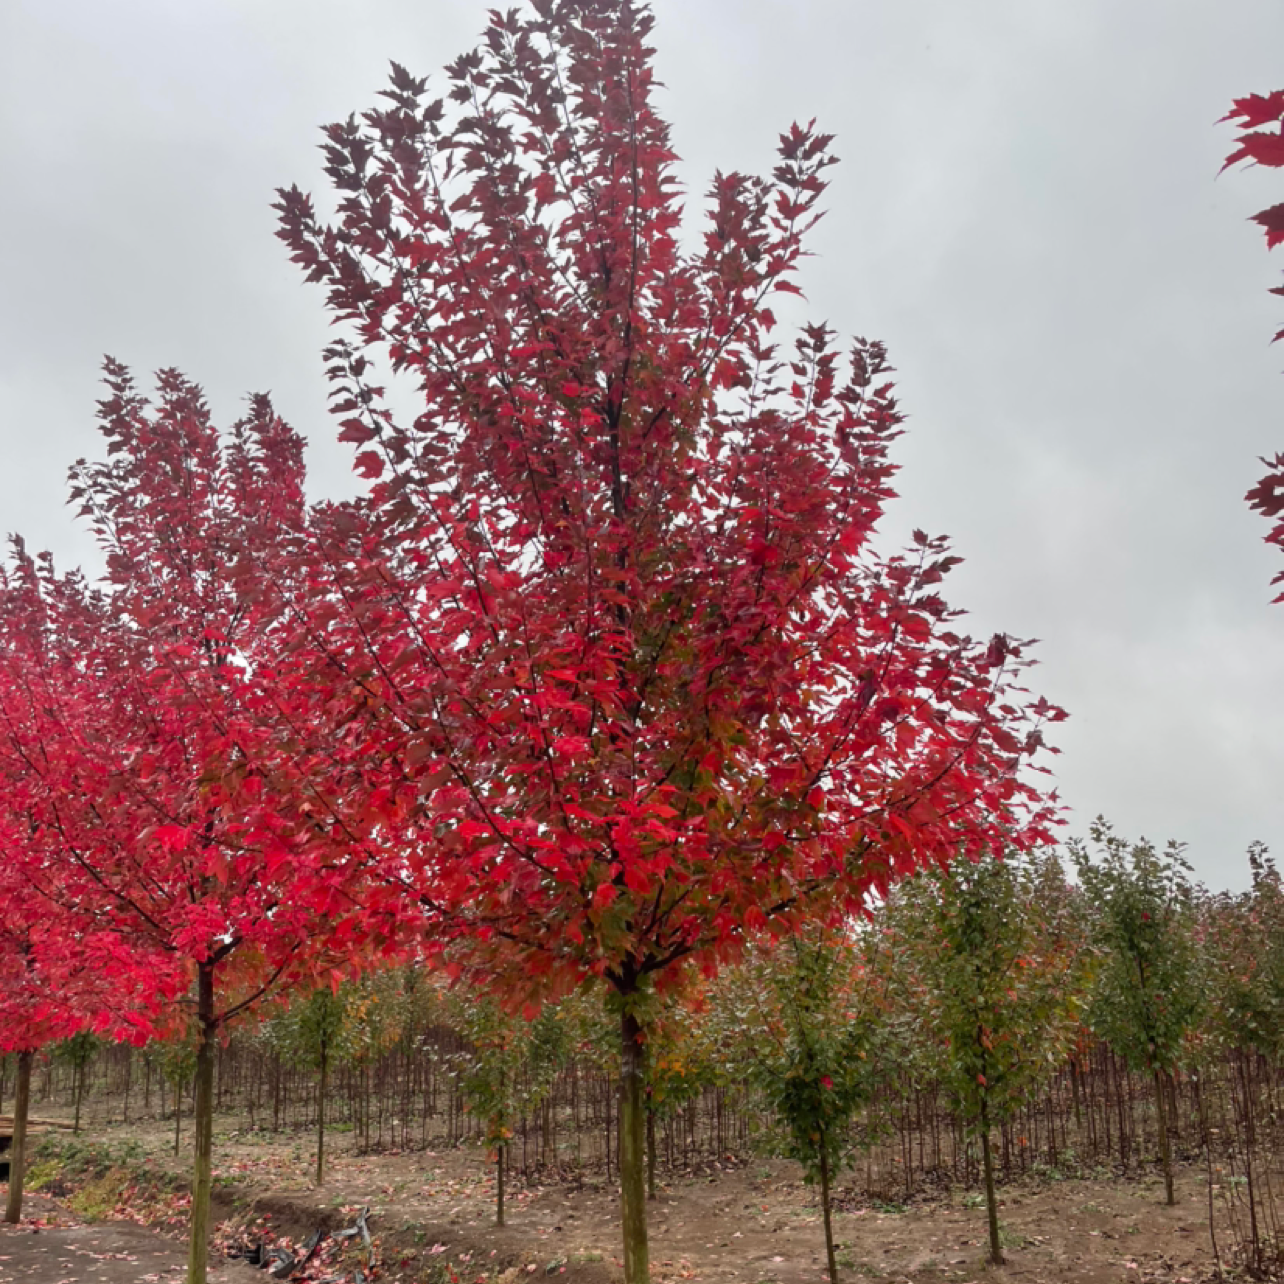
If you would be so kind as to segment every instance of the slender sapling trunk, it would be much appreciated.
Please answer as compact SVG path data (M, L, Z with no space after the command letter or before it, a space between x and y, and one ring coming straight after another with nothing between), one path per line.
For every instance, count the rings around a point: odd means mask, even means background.
M832 1226L831 1205L831 1177L829 1165L827 1138L823 1133L820 1139L820 1177L822 1210L826 1249L828 1274L831 1284L837 1284L838 1276Z
M981 1142L989 1231L990 1261L996 1265L1003 1265L1005 1261L1002 1251L997 1208L997 1196L995 1187L988 1104L983 1095L981 1107Z
M501 1227L505 1226L504 1213L505 1143L501 1138L496 1145L496 1175L497 1179L496 1196L496 1226Z
M325 1115L328 1090L328 1047L323 1040L320 1051L320 1074L317 1116L317 1151L315 1181L316 1186L321 1187L324 1183L325 1131Z
M76 1065L73 1135L79 1135L80 1129L86 1066L84 1060L78 1059Z
M1157 1067L1154 1071L1160 1152L1165 1184L1166 1203L1169 1207L1175 1205L1174 1181L1171 1158L1171 1149L1167 1121L1164 1075Z

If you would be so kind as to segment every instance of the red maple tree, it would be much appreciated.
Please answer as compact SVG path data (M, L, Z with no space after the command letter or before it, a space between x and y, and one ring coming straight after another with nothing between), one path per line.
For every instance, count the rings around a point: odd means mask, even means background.
M0 936L0 1050L17 1054L17 1074L6 1221L17 1222L21 1217L31 1072L37 1051L84 1029L141 1044L155 1029L154 1020L178 991L180 979L164 958L130 946L66 891L63 860L51 857L50 836L30 804L32 773L23 753L29 747L18 728L29 725L40 697L16 659L41 651L48 637L49 619L41 604L33 565L19 539L14 541L15 568L0 567L0 732Z
M1042 723L1063 715L1019 686L1026 644L965 636L939 588L954 559L943 540L919 534L907 555L882 556L870 539L892 491L889 448L902 429L882 344L858 339L844 357L827 326L805 325L791 347L775 340L777 296L800 293L794 278L833 157L814 125L790 127L771 178L715 174L703 230L686 229L668 129L653 110L649 10L626 0L536 0L526 12L495 13L480 46L450 65L444 100L396 63L381 106L326 129L327 171L341 195L333 224L295 187L280 193L281 237L353 335L328 349L336 412L372 487L366 513L318 527L316 600L294 604L323 648L312 668L313 724L342 728L344 763L324 792L378 814L386 875L408 915L424 914L511 994L537 995L598 976L616 998L621 1018L625 1272L630 1284L647 1279L639 1070L649 991L696 960L710 967L756 933L785 933L802 917L859 911L868 892L925 863L1045 838L1052 804L1020 769L1042 745ZM372 376L380 356L420 390L421 413L402 423Z
M297 777L279 775L290 758L275 711L273 657L284 644L272 619L258 609L257 567L278 569L279 551L306 525L301 441L259 397L225 443L213 425L199 389L172 370L161 372L156 406L140 395L124 368L109 360L100 418L109 458L72 469L72 492L104 550L107 573L97 588L20 553L12 576L23 588L10 605L23 612L0 656L0 702L9 808L29 817L40 860L54 883L49 899L117 936L135 955L162 956L187 993L176 1018L193 1030L197 1050L190 1282L204 1280L210 1184L213 1059L216 1041L229 1023L261 999L336 962L361 935L349 886L360 865L297 798Z
M18 1223L23 1202L30 1086L35 1055L43 1048L86 1029L120 1040L142 1043L153 1029L151 1018L167 997L172 997L162 960L137 956L119 937L77 914L71 914L37 857L40 844L32 843L28 824L20 814L0 813L0 1052L16 1054L17 1068L11 1145L6 1155L9 1173L5 1221Z
M1234 150L1225 160L1222 169L1243 162L1277 168L1284 167L1284 89L1264 95L1253 94L1236 100L1222 121L1234 121L1241 131ZM1267 543L1284 550L1284 453L1262 461L1268 471L1245 495L1250 507L1272 521L1273 525L1265 538ZM1284 203L1279 203L1250 216L1263 229L1268 250L1284 242ZM1272 583L1284 583L1284 570L1273 576ZM1284 297L1284 285L1270 289L1272 294ZM1274 334L1274 342L1284 338L1284 328ZM1273 600L1284 601L1284 591Z

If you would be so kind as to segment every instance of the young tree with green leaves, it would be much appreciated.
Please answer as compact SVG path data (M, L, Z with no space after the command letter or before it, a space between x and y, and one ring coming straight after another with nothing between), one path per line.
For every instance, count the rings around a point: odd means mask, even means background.
M941 1074L981 1147L988 1222L990 1260L1004 1263L990 1131L1021 1104L1030 1090L1065 1059L1077 1027L1088 959L1086 928L1080 906L1054 854L985 856L975 861L960 860L945 870L927 871L897 891L889 910L900 921L909 963L921 994L923 1022L942 1048Z
M680 996L669 996L655 1003L657 1015L648 1020L644 1065L646 1114L647 1199L657 1199L657 1149L655 1133L657 1121L679 1113L711 1087L740 1082L743 1068L742 1041L749 1015L745 1005L730 998L739 993L734 970L726 978L694 980Z
M1184 1046L1204 1007L1203 975L1200 963L1195 890L1185 875L1190 868L1176 842L1160 852L1146 839L1131 843L1116 834L1100 817L1090 831L1098 851L1095 861L1082 841L1071 842L1070 849L1080 883L1096 912L1095 929L1103 958L1090 1012L1090 1024L1133 1069L1148 1074L1154 1082L1160 1153L1168 1205L1175 1203L1166 1096L1172 1075L1182 1064Z
M1203 954L1209 966L1212 1030L1223 1048L1249 1047L1277 1066L1284 1062L1284 880L1261 844L1254 844L1249 851L1251 890L1240 894L1224 893L1209 899L1203 910Z
M196 1072L198 1052L194 1038L189 1031L153 1046L159 1048L158 1057L162 1078L173 1088L175 1112L174 1151L175 1157L180 1153L183 1097L192 1084Z
M854 1150L853 1118L872 1095L875 1081L867 1050L873 1042L876 1019L853 940L845 931L810 927L756 960L741 979L750 983L766 1006L754 1031L751 1073L784 1127L782 1152L802 1165L806 1182L819 1185L829 1278L836 1283L838 1276L832 1221L832 1183Z
M530 1042L530 1022L523 1016L506 1011L493 995L484 992L463 997L456 1007L456 1019L460 1028L472 1044L471 1053L461 1060L460 1083L469 1106L485 1123L485 1140L494 1157L496 1176L496 1226L505 1226L505 1186L507 1147L517 1109L518 1082Z
M274 1020L273 1025L281 1037L285 1048L293 1057L318 1071L316 1164L314 1180L317 1187L323 1186L325 1179L325 1127L330 1071L335 1058L345 1050L349 1010L348 995L345 989L321 986L294 1002L284 1014Z

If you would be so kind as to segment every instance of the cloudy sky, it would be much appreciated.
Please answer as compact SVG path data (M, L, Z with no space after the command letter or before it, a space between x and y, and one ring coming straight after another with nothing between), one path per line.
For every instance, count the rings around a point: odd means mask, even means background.
M964 558L949 595L972 613L974 629L1043 638L1035 686L1069 709L1057 774L1077 834L1101 811L1126 835L1183 839L1199 876L1214 888L1247 884L1246 844L1260 838L1284 854L1284 608L1268 606L1274 562L1242 500L1262 454L1284 449L1284 347L1268 347L1284 307L1265 292L1279 277L1247 215L1284 197L1278 172L1216 174L1232 135L1214 123L1236 95L1284 86L1284 6L1269 0L756 0L655 0L661 102L696 197L714 169L767 170L779 130L814 116L839 139L827 214L803 277L813 317L889 343L910 420L890 538L918 527L951 535ZM2 0L0 37L0 523L71 563L93 557L64 503L67 464L98 449L93 417L100 357L109 352L144 374L174 364L202 383L223 422L237 418L245 392L270 389L281 412L309 435L316 494L353 493L349 451L332 440L318 355L329 330L318 291L305 285L273 234L272 191L284 183L322 192L317 127L372 105L391 58L429 74L469 46L486 21L484 0Z

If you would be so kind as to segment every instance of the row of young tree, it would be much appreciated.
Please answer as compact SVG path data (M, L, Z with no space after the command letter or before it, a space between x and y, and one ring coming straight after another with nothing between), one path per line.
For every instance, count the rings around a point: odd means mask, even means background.
M279 192L280 235L342 328L326 355L334 409L369 491L349 504L306 501L302 441L262 395L223 437L195 383L169 369L149 403L125 367L109 359L100 417L107 459L72 468L72 497L102 547L104 574L63 573L17 541L0 585L0 1028L19 1060L10 1219L21 1206L24 1113L35 1051L81 1029L136 1042L191 1031L195 1081L190 1284L205 1279L215 1068L220 1041L261 1003L406 959L470 978L506 1013L593 989L615 1022L623 1254L627 1284L647 1281L645 1062L671 1004L719 967L783 941L823 939L916 870L1046 844L1058 807L1039 776L1045 726L1064 715L1025 689L1026 643L966 636L939 586L955 560L943 539L918 533L908 552L887 554L872 541L896 472L890 449L903 429L882 344L857 339L845 356L825 325L803 325L791 347L776 337L834 157L814 124L786 130L770 177L715 174L702 229L686 228L668 129L652 108L651 13L631 0L532 0L527 9L494 14L480 46L448 66L443 98L397 63L378 106L326 129L326 169L339 196L330 222L297 187ZM983 931L965 897L942 933ZM394 412L394 384L418 404L410 420ZM830 1097L809 1105L827 1138ZM997 1109L983 1068L977 1108ZM994 1047L976 1053L1002 1084Z
M1093 847L1071 845L1076 884L1053 853L963 862L911 878L843 930L809 929L772 950L756 948L679 1000L655 1000L643 1064L649 1194L661 1171L768 1149L795 1159L818 1189L832 1276L837 1278L831 1212L837 1189L893 1202L944 1184L975 1183L984 1189L991 1257L1003 1261L996 1181L1020 1175L1158 1171L1173 1203L1175 1163L1204 1162L1215 1248L1219 1226L1232 1259L1263 1275L1284 1265L1271 1173L1280 1158L1276 1103L1284 1069L1284 883L1261 851L1250 852L1253 886L1245 895L1212 894L1191 885L1178 850L1127 843L1099 823ZM263 1128L313 1128L317 1184L324 1182L327 1122L350 1129L357 1148L414 1148L474 1140L492 1155L497 1221L504 1222L506 1181L618 1173L620 1119L611 1084L613 1026L591 992L573 994L529 1019L462 985L451 987L414 967L397 967L338 988L319 988L240 1035L220 1053L216 1105ZM52 1063L43 1091L81 1099L84 1043L63 1055L65 1088L56 1087ZM127 1115L131 1060L113 1060L114 1109ZM155 1073L187 1065L172 1047L159 1053ZM147 1078L134 1112L149 1110L152 1067Z

